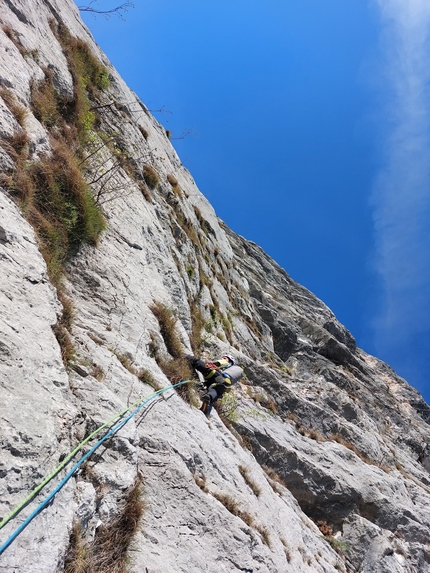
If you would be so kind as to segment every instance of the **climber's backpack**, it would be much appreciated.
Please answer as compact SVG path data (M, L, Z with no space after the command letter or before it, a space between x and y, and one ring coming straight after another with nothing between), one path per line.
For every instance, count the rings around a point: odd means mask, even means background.
M234 384L238 382L243 376L244 375L243 370L240 366L236 365L232 365L222 371L222 375L225 377L230 379L232 384Z

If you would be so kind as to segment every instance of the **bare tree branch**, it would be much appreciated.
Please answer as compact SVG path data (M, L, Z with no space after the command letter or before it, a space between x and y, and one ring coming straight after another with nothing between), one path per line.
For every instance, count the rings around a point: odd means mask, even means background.
M125 20L124 14L128 12L130 8L134 8L136 6L129 0L114 8L107 10L100 10L92 6L95 4L99 5L97 0L92 0L89 4L85 6L78 6L78 9L82 12L88 12L105 16L107 19L114 15L118 16L121 20Z
M180 136L176 137L171 137L168 139L173 140L178 140L185 139L187 136L192 135L197 138L198 136L199 138L199 133L194 130L194 128L189 128L183 130Z
M157 110L152 109L148 109L149 112L153 113L157 113L172 114L173 112L165 109L165 105L164 105L159 109L155 109Z

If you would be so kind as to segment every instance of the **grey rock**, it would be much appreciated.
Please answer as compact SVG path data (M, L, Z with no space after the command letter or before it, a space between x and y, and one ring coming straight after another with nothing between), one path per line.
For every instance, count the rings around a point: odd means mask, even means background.
M34 234L17 205L0 188L0 427L2 453L0 460L0 515L5 516L85 438L143 397L153 396L148 374L161 387L170 384L154 357L154 343L165 360L171 357L151 305L157 300L175 311L177 333L186 354L191 352L197 316L201 316L202 355L208 359L230 352L244 368L248 377L229 394L223 410L206 419L200 411L171 390L153 400L100 447L1 556L0 572L62 572L73 524L81 527L87 543L94 539L96 529L118 517L136 480L142 480L145 509L127 554L129 572L292 572L429 572L430 495L429 408L420 395L384 363L357 348L355 339L322 301L298 284L257 245L233 233L216 215L169 142L163 129L98 49L71 0L0 0L1 23L12 28L26 51L37 50L38 59L29 58L0 30L0 80L26 109L25 127L34 161L50 152L49 135L30 110L30 82L43 79L43 67L51 67L58 92L71 99L74 84L63 52L48 23L51 17L63 22L74 35L86 41L108 69L111 81L107 95L110 103L99 116L99 129L106 134L119 133L121 147L135 167L134 176L119 168L106 186L92 185L109 224L97 248L86 245L67 263L63 290L72 299L76 315L70 334L77 352L72 368L65 369L52 328L63 312ZM58 482L59 476L0 531L3 542ZM140 192L142 157L156 169L160 182L147 201ZM5 139L18 130L17 121L0 100L0 135ZM87 171L98 170L97 160L113 167L116 158L106 145ZM12 153L0 152L0 165L9 170L13 165ZM168 175L176 178L182 193L173 193Z

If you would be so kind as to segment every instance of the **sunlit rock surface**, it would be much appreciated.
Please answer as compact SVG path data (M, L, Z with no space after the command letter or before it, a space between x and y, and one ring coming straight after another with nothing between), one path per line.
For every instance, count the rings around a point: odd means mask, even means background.
M23 122L34 162L50 151L49 135L30 110L31 84L44 78L44 68L51 69L58 93L71 99L74 82L61 47L48 21L63 22L73 35L87 41L110 73L110 85L99 108L96 142L101 134L113 136L136 168L133 176L124 168L113 169L106 183L93 183L108 224L97 248L84 245L68 264L63 283L76 312L71 332L76 354L74 365L66 370L53 329L63 311L32 230L5 186L0 195L0 418L1 440L0 475L0 515L5 518L87 435L153 389L135 375L145 369L160 387L170 384L154 358L154 343L164 357L169 356L151 307L155 300L174 310L184 353L192 351L190 339L196 308L202 315L203 354L209 358L229 351L245 366L247 377L230 396L222 420L215 411L209 420L172 390L157 399L100 448L0 557L0 572L62 572L73 526L79 525L87 542L122 511L124 499L139 478L145 508L127 553L127 571L152 573L315 572L430 572L430 483L429 408L420 395L386 365L357 348L354 339L322 302L298 284L256 245L235 234L221 222L180 161L165 132L107 61L82 23L76 5L66 0L0 0L0 82L27 111ZM15 161L6 141L21 129L7 102L0 98L1 169L8 174ZM2 544L66 474L64 469L39 495L0 531ZM142 166L151 164L160 179L155 189L142 192ZM96 156L105 171L116 164L115 152L106 144ZM86 174L89 183L102 174L96 161L88 164Z

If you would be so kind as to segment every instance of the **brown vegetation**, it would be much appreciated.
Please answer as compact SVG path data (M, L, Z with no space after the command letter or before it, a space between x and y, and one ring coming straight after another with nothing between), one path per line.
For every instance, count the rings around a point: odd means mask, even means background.
M157 186L159 182L159 178L157 173L152 167L148 165L144 165L143 169L142 170L142 174L145 182L148 186L151 189L155 189Z
M98 528L96 532L94 540L90 543L85 542L80 525L76 523L73 528L65 561L64 573L126 573L126 558L130 543L137 529L139 520L143 513L145 506L142 497L140 482L137 481L128 496L120 516L109 523Z
M0 84L0 96L3 100L6 105L21 127L25 126L24 125L24 120L27 113L26 109L22 106L19 103L11 90L4 86Z
M262 492L261 488L255 481L252 477L249 468L243 465L240 465L238 469L240 473L249 487L250 487L254 494L258 497L260 496Z
M154 338L152 338L150 349L151 354L156 360L161 369L172 384L191 379L193 374L188 363L183 356L183 349L181 341L176 328L176 324L177 320L172 310L162 303L155 301L150 309L158 321L161 333L167 350L174 359L169 359L162 356L156 343ZM198 405L197 395L194 388L189 384L184 384L177 388L178 394L187 402L193 405Z

